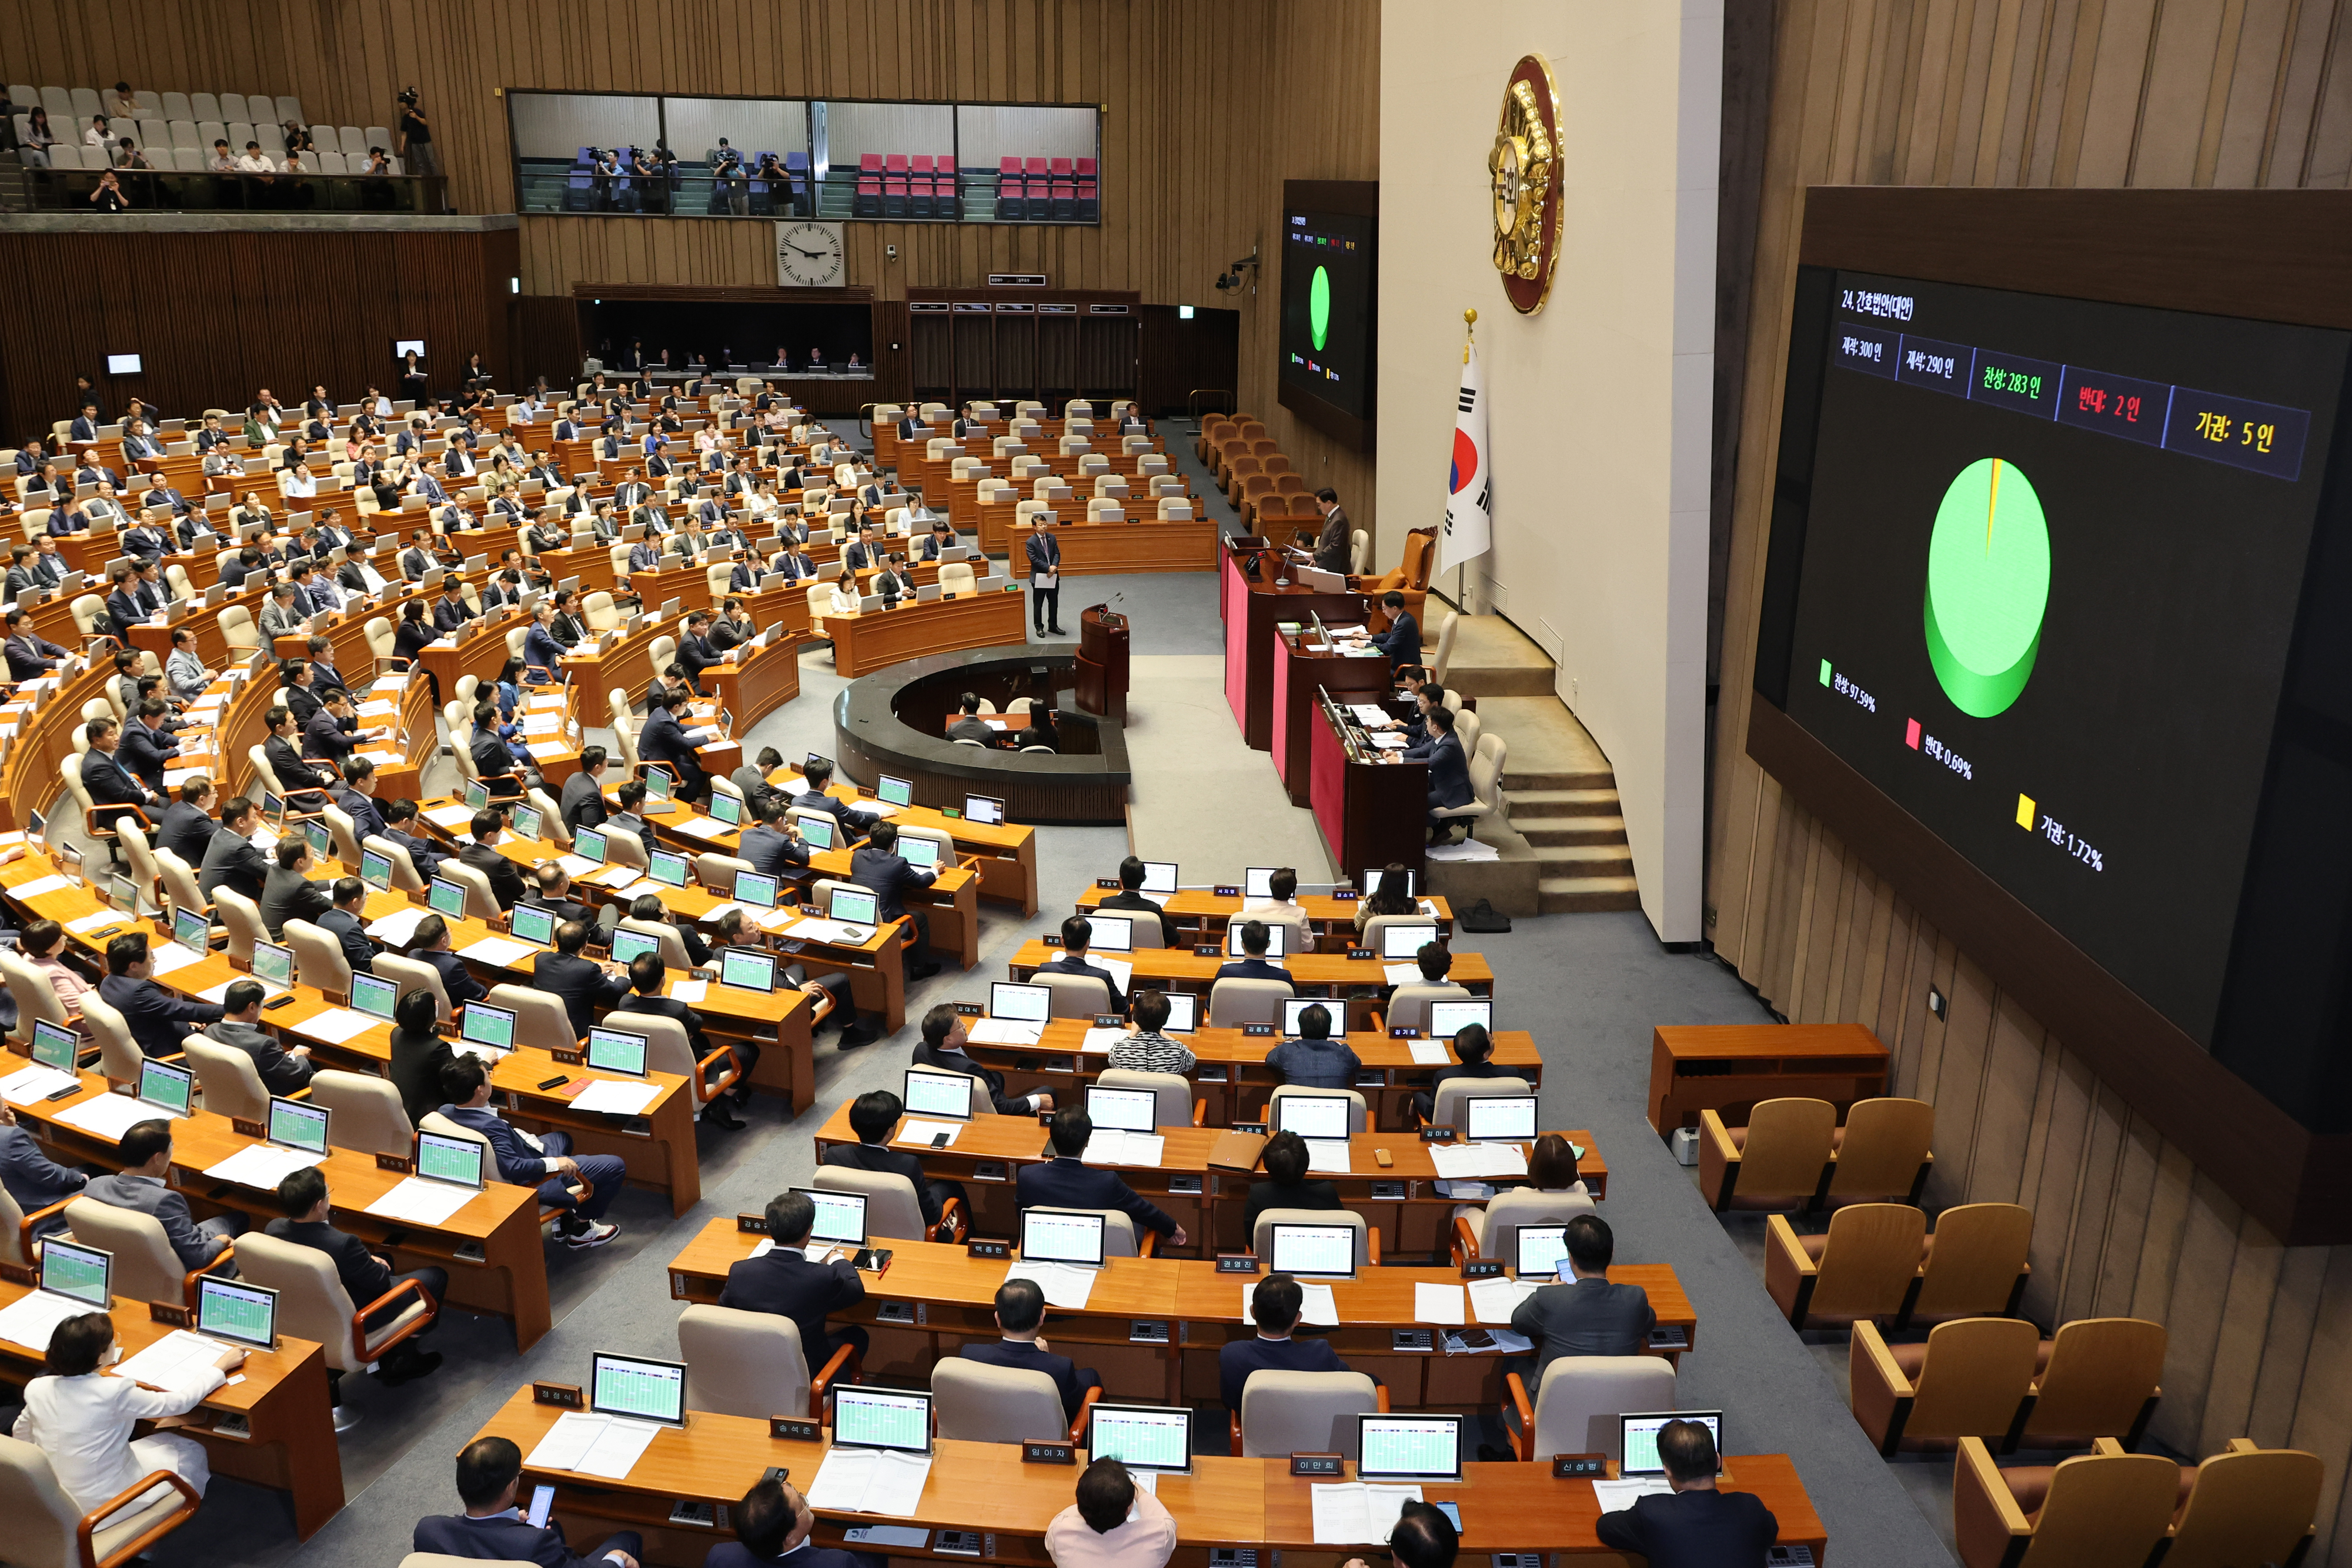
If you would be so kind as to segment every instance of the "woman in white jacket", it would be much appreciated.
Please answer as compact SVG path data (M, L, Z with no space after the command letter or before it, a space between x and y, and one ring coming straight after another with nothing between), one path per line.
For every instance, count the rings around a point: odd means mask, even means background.
M133 1440L131 1436L138 1420L174 1423L226 1383L226 1375L243 1364L246 1353L233 1350L186 1376L177 1387L160 1391L99 1370L117 1359L112 1322L106 1313L93 1312L68 1319L53 1331L42 1372L27 1385L13 1436L43 1450L62 1490L85 1512L97 1509L132 1488L142 1477L162 1469L176 1473L201 1495L208 1483L209 1469L204 1447L194 1439L162 1431ZM160 1489L139 1501L161 1500Z
M856 613L860 598L856 575L851 568L844 564L832 588L829 614L847 615Z

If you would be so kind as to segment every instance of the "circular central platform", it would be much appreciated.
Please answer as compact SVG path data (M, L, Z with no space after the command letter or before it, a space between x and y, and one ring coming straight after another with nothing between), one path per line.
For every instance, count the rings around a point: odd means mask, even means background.
M908 779L916 805L961 810L967 794L1003 799L1009 821L1022 824L1118 825L1124 823L1131 773L1122 726L1114 719L1082 713L1067 699L1076 662L1074 651L1004 645L940 653L907 661L850 683L835 699L836 756L845 773L869 789L881 775ZM967 690L989 700L1001 711L1026 712L1027 700L1042 697L1055 706L1062 745L1055 754L983 749L950 741L944 727Z

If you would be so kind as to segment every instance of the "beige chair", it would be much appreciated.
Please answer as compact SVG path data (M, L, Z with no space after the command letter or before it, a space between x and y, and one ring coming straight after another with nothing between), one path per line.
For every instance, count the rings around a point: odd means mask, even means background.
M244 605L229 604L220 609L217 622L221 634L230 652L232 663L247 656L261 647L262 642L258 630L249 611Z
M244 894L225 884L215 889L215 908L220 915L227 937L226 952L231 961L250 967L255 943L269 941L258 905Z
M486 873L478 867L467 864L451 856L442 862L436 874L458 883L467 889L466 915L470 918L494 924L502 920L504 915Z
M116 823L116 839L132 884L136 902L130 913L135 915L162 908L160 891L162 872L144 831L134 818L123 816Z
M1233 1029L1249 1023L1274 1023L1280 1019L1282 1002L1296 994L1291 983L1266 979L1229 978L1212 981L1206 1028Z
M1454 1257L1456 1263L1474 1259L1499 1259L1513 1271L1518 1268L1517 1227L1562 1225L1580 1216L1597 1213L1597 1207L1591 1197L1572 1192L1544 1192L1532 1187L1514 1187L1499 1192L1483 1207L1456 1211L1454 1226Z
M68 1029L77 1029L79 1020L68 1013L47 977L12 949L0 950L0 977L16 1008L16 1020L9 1035L16 1041L29 1043L35 1020L45 1020Z
M1270 1125L1278 1124L1282 1103L1287 1098L1329 1098L1343 1095L1349 1101L1348 1124L1349 1135L1366 1132L1369 1123L1368 1103L1360 1092L1353 1090L1338 1091L1287 1085L1275 1087L1270 1095L1265 1118Z
M321 813L329 829L337 858L345 867L355 873L362 857L356 824L348 812L330 801L322 810Z
M923 1218L920 1198L908 1177L895 1172L876 1172L843 1166L819 1165L810 1184L819 1189L857 1193L866 1197L866 1228L870 1237L927 1240L961 1238L965 1224L963 1201L958 1197L947 1198L938 1223L927 1223Z
M1832 1206L1859 1202L1896 1201L1916 1204L1934 1165L1929 1146L1934 1123L1933 1107L1920 1100L1887 1097L1857 1101L1849 1107L1843 1126L1833 1135L1830 1174L1823 1200Z
M1154 1120L1157 1126L1195 1126L1203 1124L1207 1103L1195 1100L1191 1081L1181 1074L1129 1069L1104 1069L1096 1082L1105 1089L1149 1090L1156 1095Z
M38 1447L10 1437L0 1437L0 1515L8 1521L8 1562L28 1568L118 1568L142 1557L147 1549L194 1516L203 1499L191 1484L170 1470L151 1471L122 1494L86 1514L77 1508L58 1482L47 1458ZM131 1507L152 1492L161 1494L142 1506Z
M1622 1427L1617 1418L1626 1413L1675 1409L1675 1367L1664 1357L1639 1354L1627 1356L1560 1356L1546 1365L1531 1405L1522 1376L1516 1372L1506 1375L1506 1396L1519 1418L1510 1435L1515 1454L1522 1460L1543 1460L1556 1454L1600 1452L1615 1460L1622 1460Z
M2176 1514L2170 1546L2162 1560L2167 1568L2230 1568L2243 1563L2290 1563L2307 1559L2325 1470L2315 1454L2292 1449L2264 1450L2247 1438L2238 1438L2195 1468L2181 1467L2187 1495Z
M126 1019L93 988L83 995L83 1022L90 1037L99 1046L100 1073L112 1084L136 1084L146 1057L131 1032Z
M618 628L623 623L613 592L598 589L585 595L582 601L582 610L588 627L593 632L600 633ZM625 564L626 555L625 550L621 559Z
M385 856L392 865L391 889L399 892L419 892L426 890L426 881L416 869L406 849L380 835L371 834L362 841L362 849L374 851Z
M2159 1400L2168 1334L2163 1325L2137 1318L2077 1319L2060 1327L2054 1338L2041 1343L2032 1408L2011 1448L2050 1448L2084 1447L2097 1438L2120 1437L2126 1448L2136 1448Z
M452 1010L448 994L438 971L422 961L389 953L379 953L373 962L373 973L394 983L401 997L420 987L428 990L436 996L440 1019L445 1023L450 1019Z
M184 1036L183 1048L186 1064L194 1071L203 1095L203 1110L215 1114L267 1124L270 1096L252 1060L246 1052L213 1040L197 1032Z
M2039 1333L2030 1322L1979 1316L1937 1324L1926 1342L1888 1345L1872 1322L1856 1322L1849 1346L1850 1399L1853 1416L1885 1458L1901 1451L1946 1451L1968 1435L2000 1443L2012 1430L2022 1412L2035 1370Z
M1784 1098L1758 1102L1745 1127L1727 1128L1714 1110L1700 1112L1700 1191L1718 1212L1729 1209L1766 1210L1810 1207L1820 1189L1833 1149L1836 1110L1827 1100Z
M492 987L484 999L491 1006L509 1009L517 1014L516 1043L520 1046L546 1051L575 1051L581 1049L581 1039L573 1032L568 1009L561 998L548 992L505 983ZM614 1021L614 1028L627 1028L625 1021Z
M1157 1255L1158 1232L1147 1231L1139 1234L1130 1216L1122 1211L1076 1208L1062 1208L1057 1207L1053 1212L1101 1215L1106 1221L1104 1245L1106 1257L1153 1257Z
M1524 1079L1511 1076L1481 1079L1454 1080L1437 1086L1429 1124L1435 1126L1452 1126L1467 1134L1469 1103L1478 1098L1534 1093L1534 1087Z
M530 805L541 813L541 837L567 852L572 848L572 834L562 822L560 804L542 789L534 786L526 790L526 798Z
M1433 1001L1471 999L1472 993L1464 986L1451 982L1432 983L1417 980L1399 985L1391 994L1381 1018L1382 1028L1392 1027L1427 1028L1429 1004ZM1368 939L1365 944L1376 952L1381 950L1377 942Z
M1954 1471L1952 1508L1956 1539L1963 1568L2142 1568L2167 1536L2180 1492L2179 1469L2173 1461L2152 1455L2132 1455L2113 1447L2053 1466L1998 1469L1981 1438L1961 1437Z
M939 1439L1014 1444L1026 1440L1079 1443L1084 1440L1091 1408L1100 1395L1099 1385L1089 1387L1075 1419L1066 1417L1058 1386L1051 1375L1039 1370L1003 1367L960 1357L943 1357L931 1364L930 1384Z
M1377 1266L1381 1263L1381 1242L1378 1229L1370 1226L1361 1214L1349 1210L1267 1208L1261 1212L1250 1234L1251 1250L1261 1259L1271 1258L1271 1227L1277 1223L1289 1225L1350 1226L1356 1233L1355 1259L1358 1269Z
M183 909L210 915L212 903L203 895L195 869L173 851L159 848L154 854L162 878L163 892L174 909Z
M440 1304L415 1280L397 1281L388 1292L370 1302L355 1303L341 1284L332 1257L318 1249L272 1238L256 1228L237 1238L237 1268L241 1280L277 1291L281 1332L322 1344L331 1388L342 1375L372 1366L395 1347L429 1329L436 1319ZM340 1432L357 1423L335 1399L335 1427ZM381 1315L384 1320L372 1327L369 1321Z
M72 1240L113 1254L111 1289L116 1298L171 1304L194 1304L196 1281L206 1270L184 1270L161 1223L152 1215L109 1205L85 1196L68 1201L64 1213ZM236 1243L232 1241L209 1268L232 1256Z
M1427 664L1433 681L1442 685L1445 685L1459 618L1458 612L1449 611L1441 625L1433 653Z
M1229 1419L1229 1449L1237 1458L1279 1458L1297 1452L1339 1452L1350 1460L1360 1457L1359 1416L1388 1410L1388 1389L1375 1385L1369 1375L1356 1372L1306 1373L1266 1369L1251 1373L1244 1385L1241 1406Z
M618 929L631 931L654 937L659 945L659 956L667 969L685 970L692 967L679 929L667 922L641 920L634 916L625 916L618 923Z
M939 583L943 594L950 594L961 597L977 593L977 578L972 566L964 562L949 562L940 566Z
M844 1345L812 1379L798 1327L789 1316L697 1303L684 1308L677 1323L680 1359L687 1364L687 1409L762 1420L776 1416L822 1419L827 1388L847 1370L854 1380L857 1362L852 1347Z
M329 1141L331 1146L362 1153L409 1155L415 1148L414 1131L396 1087L387 1078L333 1069L320 1069L313 1074L309 1086L310 1104L330 1111Z
M328 993L329 999L340 1005L347 1001L352 986L352 971L336 936L310 922L289 917L282 926L286 945L294 950L299 982Z
M673 1074L687 1080L696 1110L735 1087L742 1071L732 1065L730 1051L722 1042L698 1061L694 1058L684 1025L676 1019L651 1013L616 1012L607 1016L606 1025L645 1034L648 1039L647 1071Z
M1844 1327L1863 1319L1891 1318L1900 1313L1915 1281L1926 1232L1924 1212L1904 1204L1853 1204L1834 1212L1826 1235L1799 1237L1783 1215L1768 1217L1766 1244L1767 1290L1794 1328Z
M1097 977L1039 971L1033 974L1031 983L1045 986L1049 990L1049 1013L1050 1017L1088 1019L1113 1010L1111 992L1108 983Z
M1468 779L1473 793L1472 801L1457 806L1433 808L1431 814L1444 822L1460 821L1465 824L1465 836L1474 836L1478 821L1503 812L1504 803L1499 783L1507 768L1507 743L1500 736L1487 735L1477 737L1467 766Z
M1917 1281L1897 1326L1938 1322L1961 1318L2015 1315L2032 1273L2027 1256L2032 1239L2033 1212L2014 1204L1981 1203L1948 1207L1937 1217L1935 1233L1927 1239Z

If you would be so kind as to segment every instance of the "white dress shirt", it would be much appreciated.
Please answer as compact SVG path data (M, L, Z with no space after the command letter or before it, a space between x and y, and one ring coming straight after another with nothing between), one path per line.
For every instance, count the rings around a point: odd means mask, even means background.
M194 1448L198 1464L195 1475L177 1463L168 1465L201 1488L205 1478L201 1444L171 1436L131 1441L135 1421L186 1414L226 1382L219 1368L207 1365L186 1383L166 1392L152 1392L128 1379L95 1373L71 1377L38 1375L26 1385L24 1409L12 1430L17 1438L38 1446L48 1458L58 1483L78 1507L87 1512L130 1489L154 1466L143 1461L156 1454L151 1443Z

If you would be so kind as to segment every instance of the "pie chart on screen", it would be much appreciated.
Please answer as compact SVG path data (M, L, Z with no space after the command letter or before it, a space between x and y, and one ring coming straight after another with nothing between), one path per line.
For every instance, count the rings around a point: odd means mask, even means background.
M2032 673L2048 602L2052 553L2047 523L2037 493L2021 470L2003 458L1982 458L1969 465L1950 482L1939 505L1931 532L1924 612L1925 639L1931 664L1942 690L1962 712L1979 718L1997 716L2019 700Z

